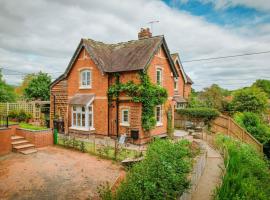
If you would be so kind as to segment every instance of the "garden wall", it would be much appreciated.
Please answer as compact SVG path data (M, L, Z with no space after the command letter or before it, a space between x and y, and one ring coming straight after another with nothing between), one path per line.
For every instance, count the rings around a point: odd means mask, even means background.
M31 143L35 145L35 147L40 148L38 147L43 147L51 145L53 145L53 134L51 129L41 130L30 130L26 129L18 128L16 130L16 135L22 136L23 137Z
M0 128L0 156L3 155L10 153L12 150L11 140L11 136L15 134L15 131L18 126L19 125L11 125L7 128Z

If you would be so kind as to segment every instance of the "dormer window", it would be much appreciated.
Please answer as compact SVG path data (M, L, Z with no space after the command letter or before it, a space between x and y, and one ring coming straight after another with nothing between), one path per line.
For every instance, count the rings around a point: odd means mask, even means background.
M80 88L91 88L92 75L91 70L82 70L80 73Z

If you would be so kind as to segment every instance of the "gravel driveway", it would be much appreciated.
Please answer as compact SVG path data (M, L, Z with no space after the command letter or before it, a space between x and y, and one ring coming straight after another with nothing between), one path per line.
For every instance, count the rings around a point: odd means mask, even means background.
M122 171L121 166L112 163L112 161L99 159L96 157L88 154L61 148L62 147L46 147L39 150L36 154L24 155L16 153L12 153L6 156L0 157L0 200L7 199L21 200L28 199L37 199L39 200L48 199L52 200L57 199L97 199L97 187L101 184L107 181L111 183L115 181Z

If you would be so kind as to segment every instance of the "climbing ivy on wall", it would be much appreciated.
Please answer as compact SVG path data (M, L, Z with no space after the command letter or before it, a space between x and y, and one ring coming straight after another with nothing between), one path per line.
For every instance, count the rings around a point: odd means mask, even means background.
M119 78L120 75L118 73L114 74L116 78L115 84L112 85L108 90L108 97L110 102L111 102L113 98L117 98L121 92L125 92L128 96L132 97L132 101L135 102L142 103L142 126L145 131L148 131L154 128L156 124L155 111L155 106L165 103L168 97L167 90L160 86L151 83L149 76L145 73L144 72L140 72L139 74L140 78L140 84L136 84L132 81L128 81L127 83L120 83Z

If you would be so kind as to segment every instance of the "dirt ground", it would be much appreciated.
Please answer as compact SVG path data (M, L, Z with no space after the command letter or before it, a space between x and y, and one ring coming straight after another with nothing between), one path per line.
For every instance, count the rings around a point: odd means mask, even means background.
M96 157L88 154L61 148L59 147L46 147L39 150L36 154L24 155L17 153L12 153L6 156L0 157L0 200L6 199L19 200L33 199L37 200L50 199L50 200L59 199L96 199L97 195L97 187L101 184L107 181L111 183L115 181L122 171L122 167L112 162L113 161L99 159Z

